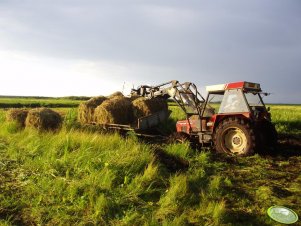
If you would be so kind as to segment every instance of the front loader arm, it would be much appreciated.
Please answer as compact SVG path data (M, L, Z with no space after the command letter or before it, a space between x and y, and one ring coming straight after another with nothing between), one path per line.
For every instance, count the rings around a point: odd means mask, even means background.
M190 82L180 83L176 79L168 82L154 86L144 85L140 86L136 89L133 89L131 93L132 96L142 96L150 99L153 98L157 98L157 97L166 99L171 98L178 104L185 113L187 119L191 115L200 115L200 104L205 102L205 100L201 94L199 93L195 84ZM194 108L194 112L190 111Z

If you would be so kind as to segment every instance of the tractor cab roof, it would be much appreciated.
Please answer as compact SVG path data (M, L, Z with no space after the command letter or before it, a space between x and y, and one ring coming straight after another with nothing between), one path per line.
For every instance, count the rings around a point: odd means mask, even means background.
M234 82L230 83L207 86L206 87L206 91L210 93L223 93L226 91L224 90L237 89L243 89L243 91L248 91L261 92L260 84L256 83L246 82L247 81L242 81L240 82Z

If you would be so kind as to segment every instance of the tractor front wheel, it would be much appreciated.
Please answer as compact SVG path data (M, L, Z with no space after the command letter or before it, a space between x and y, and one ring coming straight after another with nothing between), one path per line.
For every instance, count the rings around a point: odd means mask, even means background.
M249 123L243 119L237 118L228 118L230 119L223 120L218 126L215 133L214 138L214 142L215 150L220 153L225 153L229 155L246 156L254 154L255 144L255 137L254 132Z

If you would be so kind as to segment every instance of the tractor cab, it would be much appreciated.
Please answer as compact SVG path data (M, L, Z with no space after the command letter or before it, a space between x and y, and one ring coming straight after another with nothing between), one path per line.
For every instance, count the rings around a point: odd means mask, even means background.
M265 93L263 93L258 83L242 82L237 82L233 83L223 84L218 85L208 86L206 88L208 95L205 103L215 109L215 115L213 115L214 125L217 119L217 122L230 115L235 116L235 115L247 118L252 120L257 121L265 119L270 120L270 114L266 108L261 95L268 95Z

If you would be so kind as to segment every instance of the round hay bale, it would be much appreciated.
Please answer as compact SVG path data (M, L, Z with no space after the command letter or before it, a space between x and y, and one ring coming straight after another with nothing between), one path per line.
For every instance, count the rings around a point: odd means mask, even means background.
M28 112L28 110L24 109L20 109L12 108L14 109L9 109L6 114L6 117L7 121L13 121L17 122L18 125L22 127L25 127L25 122Z
M144 117L162 110L166 111L168 110L168 106L166 100L161 98L157 98L147 99L143 97L141 97L136 99L132 102L133 108L133 113L135 118L137 118Z
M59 113L47 108L36 108L38 109L33 109L29 111L25 122L26 126L27 127L31 127L39 130L42 131L56 130L60 128L62 123L62 119Z
M94 97L85 102L81 103L78 108L78 120L81 124L85 124L94 122L95 120L94 116L94 112L97 106L98 106L103 103L102 102L106 100L107 98L103 96L97 96L99 97Z
M108 96L108 99L111 99L117 96L124 97L123 93L119 91L118 91L116 92L115 92Z
M131 102L129 98L119 96L115 96L115 97L106 100L100 105L95 109L95 118L97 123L100 124L129 124L131 123L133 119L132 110L132 106Z

